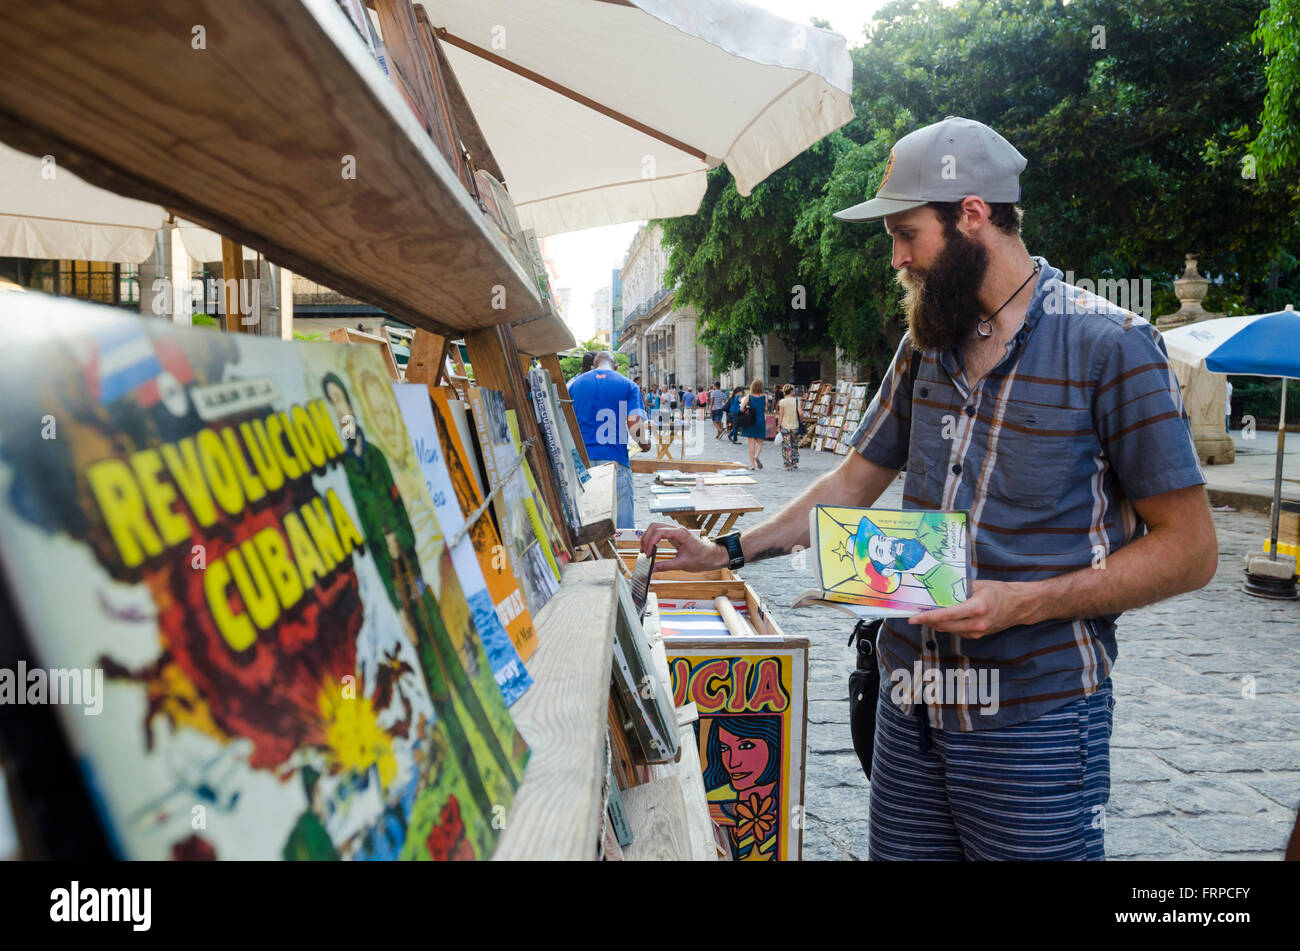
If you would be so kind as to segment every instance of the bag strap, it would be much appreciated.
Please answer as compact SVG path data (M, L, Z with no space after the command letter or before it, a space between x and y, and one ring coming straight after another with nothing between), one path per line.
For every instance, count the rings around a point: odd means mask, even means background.
M859 619L849 637L848 643L851 647L855 639L857 640L857 667L861 670L867 670L874 667L875 647L876 638L883 623L883 619L877 618L871 620Z
M922 352L918 350L913 345L911 353L909 376L909 404L911 404L911 414L909 418L909 455L910 453L911 427L911 422L915 417L915 409L913 401L916 382L919 373L922 360Z

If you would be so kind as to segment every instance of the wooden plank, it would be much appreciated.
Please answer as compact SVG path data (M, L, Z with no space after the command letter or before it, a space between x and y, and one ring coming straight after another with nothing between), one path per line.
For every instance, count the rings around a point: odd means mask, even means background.
M682 801L682 821L685 825L688 853L684 858L701 861L716 861L717 857L712 822L702 775L697 739L693 725L688 722L679 727L678 734L680 754L677 762L649 767L653 780L671 779L675 782ZM658 611L657 596L652 592L648 595L644 627L648 639L651 644L656 673L660 678L665 690L672 691L673 687Z
M632 833L632 842L624 851L625 861L683 861L691 859L691 838L684 797L676 777L665 777L622 792L623 805Z
M702 767L699 755L698 741L693 724L686 724L679 729L679 743L683 751L680 760L676 765L678 786L682 793L686 814L688 838L690 845L690 859L694 861L717 861L718 857L711 816L702 774Z
M242 247L237 243L223 236L221 240L222 250L222 270L223 286L221 290L225 312L225 321L224 328L226 332L249 334L255 333L255 325L242 322L244 315L241 308L241 288L244 277Z
M605 739L617 600L616 568L611 560L572 563L566 567L560 589L534 618L541 645L526 665L535 683L511 709L516 724L532 752L494 858L500 860L540 860L589 859L595 856L600 824L601 786L605 771Z
M577 344L576 338L558 313L549 307L541 314L527 318L515 324L514 329L519 348L523 352L535 356L554 354L575 348Z
M741 468L738 464L722 461L698 460L675 460L663 461L647 458L644 454L631 460L631 467L634 473L654 472L666 469L676 469L682 471L703 472L711 472Z
M414 13L408 0L369 0L377 15L381 36L389 55L390 67L400 72L412 90L419 118L426 131L450 164L454 164L454 158L458 149L452 143L447 129L443 126L438 101L424 48L419 37Z
M479 387L497 390L504 393L509 407L516 408L511 402L511 384L506 368L502 339L496 327L466 334L464 340L475 383Z
M372 346L378 349L381 353L390 377L395 382L399 380L400 374L390 341L386 335L380 336L346 327L330 330L328 337L332 342L348 344Z
M5 62L5 81L0 84L0 140L28 153L55 156L59 165L101 187L165 207L263 253L270 260L413 325L451 334L535 316L544 310L534 279L520 265L381 69L335 0L268 3L263 0L191 0L54 3L43 0L13 0L0 5L0 61ZM131 103L130 116L102 108L104 102Z
M459 137L462 145L469 153L474 166L486 171L504 184L505 178L475 118L460 84L446 57L445 52L434 34L425 8L420 4L414 4L415 16L426 41L426 49L432 53L439 76L452 114L452 126Z
M469 371L461 358L460 346L455 342L453 342L449 349L449 354L452 360L453 368L456 374L465 379L469 378Z
M445 374L446 360L450 342L446 337L424 330L417 329L412 339L405 377L408 382L424 383L431 386L436 386Z
M578 451L584 465L591 465L585 444L559 360L555 353L550 353L539 358L540 365L546 370L557 388L562 408Z
M613 537L615 531L615 514L617 510L616 483L617 464L612 462L595 466L590 469L591 478L584 487L584 491L579 500L579 505L582 527L576 538L578 545L589 544Z

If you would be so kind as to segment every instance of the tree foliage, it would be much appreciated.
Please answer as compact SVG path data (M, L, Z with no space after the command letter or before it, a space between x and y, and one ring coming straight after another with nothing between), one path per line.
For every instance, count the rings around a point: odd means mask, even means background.
M572 379L580 372L584 351L597 352L610 349L608 345L598 337L592 337L586 341L582 342L576 350L569 352L573 355L559 357L561 371L566 382ZM626 376L630 363L630 357L624 353L614 352L618 371Z
M1266 136L1274 153L1295 167L1297 49L1297 0L1277 0L1264 18L1265 0L1223 0L1209 7L1201 0L963 0L949 7L936 0L899 0L878 11L865 44L853 50L855 120L783 167L742 200L724 168L711 173L706 197L697 215L663 222L678 299L695 304L718 370L739 365L755 338L790 326L790 287L806 286L808 325L798 336L804 351L832 341L873 376L884 367L903 330L889 242L879 223L848 224L830 217L834 211L875 195L893 142L908 132L952 114L977 119L997 129L1030 160L1022 181L1026 247L1080 278L1152 281L1151 317L1178 308L1171 289L1187 252L1198 253L1200 270L1215 281L1205 306L1231 313L1280 306L1300 291L1300 269L1288 249L1296 240L1300 192L1251 152Z
M746 199L741 197L725 167L711 171L702 205L696 215L660 221L670 250L667 279L679 304L694 304L700 316L699 340L710 350L715 372L743 365L748 346L770 333L776 333L794 353L814 351L828 343L826 310L809 286L812 276L801 271L802 250L791 238L804 206L816 200L834 165L834 143L823 139L759 184Z
M1267 61L1265 68L1267 91L1262 112L1260 131L1250 148L1257 160L1259 172L1264 175L1289 176L1294 186L1300 166L1300 0L1273 0L1261 14L1253 38L1261 45Z

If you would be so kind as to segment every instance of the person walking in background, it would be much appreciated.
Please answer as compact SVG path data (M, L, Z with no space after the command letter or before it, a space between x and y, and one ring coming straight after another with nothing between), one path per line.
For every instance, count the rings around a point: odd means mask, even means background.
M753 422L741 430L740 435L748 440L749 463L747 469L763 468L760 457L766 437L766 400L762 381L756 378L750 385L749 393L741 400L741 414L751 409L753 413Z
M696 399L695 395L691 387L685 387L682 395L683 415L684 421L690 421L693 425L694 417L694 410Z
M777 408L782 439L781 449L784 467L788 472L798 468L799 458L799 426L801 418L797 399L794 395L794 386L787 384L783 388L784 398L779 401Z
M1226 432L1231 433L1231 414L1232 410L1231 405L1233 386L1230 381L1226 381L1225 420Z
M728 416L729 438L733 444L737 444L739 432L737 418L739 413L740 403L743 397L743 387L736 386L732 391L728 404Z
M645 397L645 403L649 418L653 425L657 426L659 422L659 418L661 398L656 385L650 385Z
M590 462L611 461L616 462L616 527L635 528L634 517L633 482L629 462L627 439L631 433L644 453L650 450L649 438L644 429L646 413L640 391L631 380L618 373L615 358L608 350L596 354L594 369L573 379L569 385L569 392Z
M708 394L708 408L716 430L715 439L721 439L724 433L724 415L728 401L728 396L721 388L720 382L715 382Z

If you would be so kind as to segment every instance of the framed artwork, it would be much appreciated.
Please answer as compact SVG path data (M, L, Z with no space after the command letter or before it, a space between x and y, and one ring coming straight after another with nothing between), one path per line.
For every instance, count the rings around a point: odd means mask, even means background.
M804 821L804 776L806 753L808 639L789 637L777 644L766 638L669 636L664 638L676 704L695 703L699 714L695 732L711 816L725 834L734 859L748 861L798 860L801 856Z

